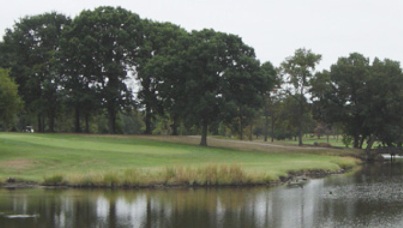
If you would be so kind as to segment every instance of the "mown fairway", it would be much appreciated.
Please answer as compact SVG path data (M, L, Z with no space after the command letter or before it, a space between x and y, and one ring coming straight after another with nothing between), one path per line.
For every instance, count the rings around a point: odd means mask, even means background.
M254 150L248 151L245 147L240 150L229 148L215 148L211 147L205 148L194 145L157 141L146 137L122 136L85 135L63 134L39 134L17 133L0 133L0 181L4 181L8 177L41 182L46 177L54 175L79 175L97 172L101 173L116 172L123 172L129 169L147 170L149 172L165 170L171 168L195 168L212 165L238 165L246 172L263 174L273 179L285 174L289 171L294 171L311 169L336 170L348 166L353 166L356 162L353 158L322 155L317 153L286 151L276 152L274 147L265 152ZM182 137L182 142L187 137Z

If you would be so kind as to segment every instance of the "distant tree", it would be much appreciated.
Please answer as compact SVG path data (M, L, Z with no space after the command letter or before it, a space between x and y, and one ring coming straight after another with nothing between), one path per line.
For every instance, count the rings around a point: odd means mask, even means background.
M400 113L403 111L402 96L403 78L402 71L398 62L387 60L382 61L376 58L370 66L369 59L358 53L354 53L347 57L339 58L337 64L332 65L330 72L324 72L318 75L317 79L312 89L315 102L316 116L328 123L341 123L346 137L352 137L354 148L362 148L364 141L367 141L367 149L370 149L375 140L379 140L389 146L401 144L402 140L403 124L403 119Z
M346 134L352 136L354 148L361 148L366 135L364 127L365 114L363 109L368 98L365 96L364 85L368 83L368 79L370 67L369 59L358 53L352 53L348 58L343 57L338 60L336 64L332 65L330 72L325 72L318 74L313 89L313 97L317 98L320 102L320 112L323 120L328 123L343 122L344 130Z
M146 72L155 79L155 88L158 93L157 98L173 120L172 130L174 133L178 119L183 119L186 126L200 126L202 135L200 145L207 146L207 139L208 127L219 127L219 122L224 120L228 123L235 123L236 118L242 119L242 124L246 123L251 112L251 108L261 104L262 92L267 86L267 81L259 71L259 64L255 57L253 49L245 45L239 37L221 33L211 30L193 31L190 35L181 30L176 30L176 39L169 43L169 47L162 49L162 53L154 56L147 65Z
M132 106L132 92L125 83L129 78L130 72L134 72L138 60L139 52L139 48L144 38L142 32L141 21L138 15L119 7L115 8L111 7L99 7L93 10L84 10L74 19L73 23L64 36L64 42L66 50L65 54L67 58L64 64L70 68L65 74L67 84L65 85L69 88L71 99L78 114L80 109L87 111L85 106L96 103L101 104L106 111L108 120L109 133L115 133L117 113L123 108ZM79 130L78 125L79 116L76 116L76 130Z
M283 101L284 98L281 95L281 94L276 91L266 100L267 105L266 105L268 113L265 116L266 123L265 124L266 126L270 124L270 130L271 142L273 142L275 138L275 130L280 129L279 124L280 126L279 122L281 122L282 115ZM266 134L268 134L268 129L266 129ZM267 141L267 136L265 136L265 141Z
M2 54L2 66L10 67L10 76L14 78L19 87L19 93L24 101L28 115L37 115L38 131L45 132L45 118L48 119L48 131L54 131L56 118L60 108L60 75L57 70L56 57L56 53L60 50L59 41L62 31L71 21L67 16L53 12L34 16L25 17L15 24L12 29L7 29L1 46Z
M233 133L237 133L242 141L244 137L243 130L248 126L252 126L254 120L257 115L259 110L264 103L264 96L272 87L272 75L262 71L260 67L260 63L255 59L253 50L246 46L243 47L239 44L231 45L237 41L229 41L228 48L230 53L237 53L233 55L233 65L230 64L223 76L223 89L223 96L226 100L223 113L225 122L232 129Z
M146 20L144 20L144 32L145 40L140 51L140 57L137 77L140 83L140 89L138 93L138 98L142 106L144 106L145 118L145 134L152 134L152 121L156 115L163 115L164 110L169 112L173 120L173 134L178 134L176 129L179 115L176 107L178 100L178 96L183 96L182 92L178 87L184 82L180 80L182 76L180 72L179 74L181 61L178 57L178 53L183 51L185 47L181 43L182 37L188 35L186 31L178 26L170 23L163 23Z
M228 124L229 120L247 121L251 110L261 105L263 100L263 94L267 89L268 85L267 80L259 71L259 64L255 58L254 50L243 43L239 37L233 35L216 32L212 30L204 30L200 31L193 31L191 35L191 43L188 49L185 53L185 58L188 74L185 82L186 106L184 110L188 122L200 125L202 134L200 145L207 146L207 139L208 127L212 125L216 125L221 120L225 120Z
M284 91L296 101L298 106L295 110L296 116L296 126L298 130L298 143L300 146L304 143L302 141L303 131L303 120L304 114L307 110L307 95L309 94L309 90L311 86L311 80L314 76L314 71L316 66L321 59L321 55L315 54L310 51L312 50L301 49L295 51L293 56L289 57L282 63L280 68L281 72L284 76Z
M264 141L267 141L268 136L269 116L271 116L272 122L272 127L274 127L273 122L274 124L274 104L275 96L277 96L277 91L280 87L282 83L281 78L280 78L278 73L274 66L269 62L266 62L261 65L261 71L264 76L268 79L270 86L266 92L264 94L264 104L263 113L265 118L264 129L263 131L264 135Z
M365 126L370 133L368 139L368 145L370 148L376 139L388 146L402 146L403 140L403 77L402 71L399 62L387 59L382 61L377 58L375 58L372 64L370 72L370 84L366 86L368 90L367 95L370 99L368 110L368 118L365 122Z
M71 109L74 117L74 132L78 133L83 131L81 121L83 118L85 122L85 132L90 133L90 120L91 116L99 112L101 108L100 92L97 85L97 78L98 74L97 67L99 66L93 63L92 53L93 44L94 40L89 36L81 28L83 22L79 19L75 18L71 26L68 26L63 33L61 40L61 49L59 53L58 60L59 68L62 75L62 84L64 91L66 106Z
M13 125L13 121L15 117L21 109L23 104L18 94L18 87L16 83L9 77L7 70L0 68L0 122L3 126L3 129L7 131Z

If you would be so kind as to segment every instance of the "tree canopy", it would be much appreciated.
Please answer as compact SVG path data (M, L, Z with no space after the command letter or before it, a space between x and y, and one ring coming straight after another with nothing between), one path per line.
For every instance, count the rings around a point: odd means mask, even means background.
M281 65L281 71L285 78L285 83L284 90L287 94L295 99L297 103L296 113L297 113L295 121L296 120L298 135L298 143L300 146L304 143L302 141L303 127L303 117L305 112L307 112L306 107L308 94L311 87L311 80L314 76L314 71L316 66L321 59L321 55L315 54L310 50L304 49L297 49L294 54L285 60Z
M95 92L102 107L106 109L108 119L109 133L115 133L117 113L120 109L125 107L132 101L132 93L124 81L129 77L128 73L137 65L139 55L138 51L143 39L142 34L141 21L138 15L119 7L118 8L108 7L99 7L92 11L88 10L83 11L73 20L72 24L66 31L64 35L65 41L64 45L66 58L62 61L67 61L69 72L66 73L67 81L66 85L71 91L75 91L75 95L81 96L83 92ZM73 97L78 110L89 102L78 97ZM89 99L96 98L96 96L90 96Z
M330 72L326 71L318 74L313 89L313 94L316 99L316 113L318 117L328 123L341 123L346 134L353 137L355 148L362 148L364 142L367 141L370 148L375 139L380 141L387 145L397 144L401 144L402 136L403 123L401 114L403 110L402 99L403 78L402 71L398 62L387 59L383 61L375 58L371 65L369 59L358 53L353 53L348 57L339 58L338 62L332 66Z
M48 125L48 131L54 131L55 119L58 113L60 106L60 95L59 90L60 76L57 70L55 54L60 49L59 42L63 28L69 25L71 20L64 15L53 12L39 15L26 17L17 22L12 29L7 29L2 44L2 56L3 62L0 63L1 66L10 68L10 76L14 78L19 87L19 93L24 101L28 115L37 117L38 131L43 132ZM47 125L45 122L45 118L47 118Z
M18 86L9 76L7 70L0 68L0 126L2 125L3 130L9 130L9 128L13 126L13 123L17 114L18 114L22 107L22 101L18 94Z
M206 146L208 133L228 132L242 139L249 132L250 139L253 131L260 135L263 128L267 141L269 123L272 138L298 137L298 144L302 145L302 134L341 125L344 134L352 138L356 148L362 148L365 142L370 149L376 140L386 146L402 146L403 136L403 103L403 74L399 62L391 60L370 59L357 52L341 58L327 70L315 72L322 56L304 48L298 49L276 68L270 62L260 63L253 48L244 43L241 37L209 29L190 32L173 23L152 21L120 7L99 7L92 10L85 10L72 19L56 12L24 17L7 30L0 44L0 67L10 70L1 70L1 122L7 129L12 125L14 117L18 114L18 126L30 125L36 121L39 132L64 131L110 133L170 133L176 135L178 131L201 135L200 145ZM26 104L21 111L22 103Z

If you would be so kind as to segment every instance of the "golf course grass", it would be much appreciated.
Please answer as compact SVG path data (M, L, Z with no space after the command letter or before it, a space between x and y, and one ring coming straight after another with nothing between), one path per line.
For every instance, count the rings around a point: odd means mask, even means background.
M269 183L275 181L291 172L314 170L334 172L357 165L357 160L351 157L327 155L326 150L322 153L317 151L311 153L308 148L301 152L297 149L283 149L268 148L264 150L246 146L241 149L217 147L202 147L186 143L188 137L182 137L174 142L167 142L163 140L156 140L152 137L92 135L59 134L0 133L0 182L4 183L11 180L32 181L39 184L50 185L88 186L125 186L174 185L234 185L264 183Z

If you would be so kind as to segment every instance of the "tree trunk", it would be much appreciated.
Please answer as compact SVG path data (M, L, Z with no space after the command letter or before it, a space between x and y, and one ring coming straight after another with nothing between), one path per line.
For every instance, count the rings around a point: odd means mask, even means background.
M366 150L365 149L366 153L367 161L372 161L374 158L373 154L371 152L372 147L375 142L375 138L373 136L369 136L368 138Z
M37 121L38 119L38 127L37 131L43 133L44 133L45 129L45 126L44 119L41 114L38 114L37 119L38 117Z
M116 132L116 112L113 106L113 105L110 107L108 107L108 125L109 129L108 129L110 134L115 134Z
M353 140L354 140L353 143L353 147L355 148L359 148L360 142L360 138L358 134L354 133Z
M208 124L207 120L203 120L202 123L202 132L200 146L207 146L207 136L208 128Z
M80 119L80 110L77 106L75 109L75 118L74 123L75 127L73 128L76 130L73 130L77 133L80 133L81 132Z
M49 132L55 132L56 113L56 105L54 105L50 107L47 112L48 116L48 122L49 128Z
M90 128L89 123L90 115L91 114L87 113L85 115L85 131L86 133L90 133Z
M275 122L273 114L272 113L271 120L271 142L274 142L274 124Z
M303 88L301 88L301 91L299 101L299 113L298 130L298 145L301 146L303 145L302 138L302 130L304 110L304 105L303 100L304 102L303 95Z
M240 136L240 140L243 140L243 119L241 114L240 119L240 133L239 131Z
M249 139L251 141L253 141L253 124L250 125Z
M265 119L264 134L264 141L267 142L268 134L268 108L267 99L265 99L265 105L264 109Z
M146 128L144 134L149 135L153 134L152 133L151 120L151 109L149 104L146 104L145 113L145 126Z
M173 120L173 124L171 126L172 131L172 135L177 136L178 134L177 127L178 129L177 122L177 118L174 117Z
M55 129L55 117L53 113L51 113L48 118L49 124L49 132L55 132L54 127Z
M302 146L303 145L302 138L302 124L300 121L298 128L298 132L297 136L298 142L298 146Z

